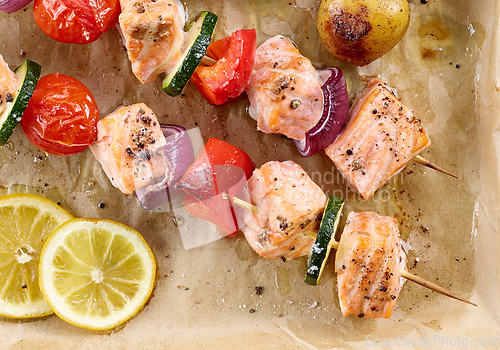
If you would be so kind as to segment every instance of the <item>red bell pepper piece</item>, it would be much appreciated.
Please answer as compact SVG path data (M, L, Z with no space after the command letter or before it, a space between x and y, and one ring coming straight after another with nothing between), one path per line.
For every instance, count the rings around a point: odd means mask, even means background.
M221 105L231 99L237 98L244 90L249 79L255 63L256 39L256 32L254 28L250 30L239 30L235 32L229 37L217 41L209 45L207 51L207 55L218 61L214 66L199 66L191 77L193 83L208 102L215 105Z
M227 235L234 234L239 228L238 223L243 222L242 218L245 214L243 209L237 207L233 208L230 200L224 198L222 194L228 194L232 197L237 197L248 201L244 188L254 169L255 165L248 155L243 151L221 140L210 138L194 162L175 187L181 189L187 193L183 201L184 206L188 212L197 217L214 223L222 234Z

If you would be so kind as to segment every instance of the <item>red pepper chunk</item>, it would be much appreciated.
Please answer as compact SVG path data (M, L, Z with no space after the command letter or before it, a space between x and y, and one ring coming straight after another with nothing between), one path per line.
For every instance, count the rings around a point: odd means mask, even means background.
M207 51L207 55L217 60L216 64L212 66L199 66L190 79L203 96L210 104L221 105L232 99L236 98L243 92L252 72L255 62L256 40L256 32L254 28L250 30L239 30L235 32L229 37L217 41L209 45Z
M214 223L222 234L227 236L236 233L245 214L243 209L236 207L232 207L231 201L222 196L227 193L232 197L237 197L246 200L245 189L246 182L250 178L255 167L254 163L246 153L238 148L212 137L207 143L194 162L175 187L181 189L187 193L183 201L184 206L188 212L197 217Z

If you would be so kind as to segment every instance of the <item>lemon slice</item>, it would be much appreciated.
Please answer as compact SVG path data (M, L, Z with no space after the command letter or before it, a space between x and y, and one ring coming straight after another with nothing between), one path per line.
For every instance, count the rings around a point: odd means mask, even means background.
M93 330L110 330L124 323L140 311L148 300L155 286L156 274L156 265L155 258L149 246L138 232L120 223L108 220L86 219L72 219L57 228L47 241L41 253L39 269L41 292L52 309L60 318L76 326Z
M0 316L15 318L26 318L39 317L52 314L52 311L40 292L38 281L38 270L39 256L46 239L57 226L72 218L70 214L53 202L42 197L29 194L13 194L0 197Z

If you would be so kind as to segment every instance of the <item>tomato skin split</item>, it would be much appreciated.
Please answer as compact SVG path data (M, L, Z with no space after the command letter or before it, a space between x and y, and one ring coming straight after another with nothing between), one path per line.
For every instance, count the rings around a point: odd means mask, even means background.
M86 86L77 79L58 73L45 76L40 79L31 99L22 117L21 124L24 132L27 137L36 147L54 155L67 155L79 153L83 151L97 139L97 123L99 119L99 111L94 98Z
M33 16L39 28L52 38L63 43L86 44L96 40L113 25L116 23L120 12L120 6L118 0L35 0L33 7Z
M256 32L254 28L249 30L239 30L235 32L229 37L217 41L209 45L207 51L207 55L217 60L217 63L213 66L199 66L191 78L193 83L208 102L215 105L221 105L225 103L229 100L237 98L244 90L252 72L255 61L256 41Z

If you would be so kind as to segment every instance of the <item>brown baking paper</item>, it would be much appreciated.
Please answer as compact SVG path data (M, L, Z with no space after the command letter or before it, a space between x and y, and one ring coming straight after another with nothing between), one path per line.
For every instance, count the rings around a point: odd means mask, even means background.
M500 346L499 268L499 209L500 117L498 58L499 54L499 4L493 0L411 1L411 24L403 40L384 57L361 69L334 60L322 45L315 28L318 0L190 1L184 3L190 19L200 10L209 10L220 16L214 39L223 38L239 28L257 28L259 44L276 33L290 37L317 68L336 65L344 70L352 98L368 76L379 75L398 91L404 103L416 112L433 143L423 156L458 176L458 180L412 162L370 200L363 200L350 189L324 153L302 159L291 141L279 135L266 135L256 130L256 123L246 113L248 102L245 95L222 107L209 106L194 87L188 84L181 96L171 98L161 91L161 80L142 86L131 72L130 65L114 28L90 45L59 44L39 30L32 17L32 6L11 15L0 13L0 52L13 69L27 58L42 64L42 75L57 72L70 75L84 82L95 96L102 118L122 104L143 102L153 109L162 123L179 124L199 132L204 142L210 137L220 138L246 151L258 166L270 160L295 160L329 194L343 195L347 200L345 214L352 210L372 210L398 218L402 237L408 246L408 270L479 304L475 307L443 296L407 281L391 319L359 319L355 316L343 317L339 309L332 261L317 287L304 284L307 257L285 262L267 260L253 252L241 233L233 237L215 237L212 242L185 249L181 233L215 232L210 225L185 215L178 229L170 212L145 212L134 197L121 194L111 184L90 151L68 157L50 156L31 146L18 125L9 143L0 148L0 185L6 187L3 192L32 191L56 200L76 216L114 219L141 231L158 259L160 277L152 301L120 331L105 336L75 327L54 316L31 322L0 322L1 349L288 349L455 348L462 347L494 349ZM259 296L255 287L263 287Z

